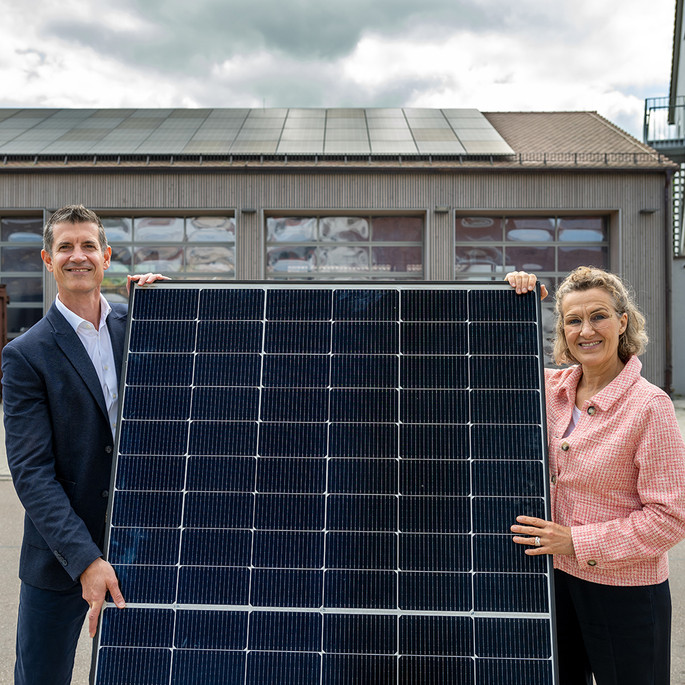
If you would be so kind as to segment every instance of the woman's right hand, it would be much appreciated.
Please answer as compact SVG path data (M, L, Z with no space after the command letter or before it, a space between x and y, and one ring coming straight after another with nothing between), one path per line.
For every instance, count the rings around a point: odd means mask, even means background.
M509 284L516 289L517 294L524 294L534 290L538 279L536 275L521 271L515 271L507 274L505 277ZM542 283L540 283L541 295L541 299L545 299L547 297L548 293L546 286Z

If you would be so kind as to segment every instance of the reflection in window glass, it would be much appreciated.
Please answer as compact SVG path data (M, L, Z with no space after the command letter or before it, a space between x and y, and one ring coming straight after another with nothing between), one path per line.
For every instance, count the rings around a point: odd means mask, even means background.
M503 254L501 248L478 246L456 247L456 269L457 275L466 274L498 274L503 273Z
M555 220L543 218L514 218L506 220L505 233L505 240L515 241L536 242L545 242L554 241L555 235Z
M267 242L301 242L316 240L316 234L317 218L276 217L271 217L267 219Z
M184 240L184 219L175 217L147 217L134 219L134 240L137 242L179 242Z
M272 278L297 278L304 274L312 278L380 279L390 277L394 278L419 279L423 277L423 218L408 216L361 217L336 215L316 217L269 217L266 222L266 275Z
M607 247L603 246L592 247L590 246L576 246L572 247L559 247L558 252L558 265L559 271L565 274L581 265L592 266L603 268L607 268Z
M9 306L7 309L7 319L8 333L15 337L27 330L41 319L43 315L42 307L38 308L16 308Z
M514 246L508 245L506 249L507 263L512 264L515 270L521 270L533 273L555 271L555 249L551 247L521 246Z
M367 240L369 236L369 224L366 219L357 217L323 217L320 221L320 235L322 241L336 241L349 242Z
M122 242L131 240L132 228L132 220L127 218L113 218L102 218L103 227L104 227L108 243Z
M127 274L131 272L131 250L126 247L112 247L112 253L110 262L110 266L107 273L120 272Z
M601 242L606 240L606 228L604 223L600 218L584 217L580 218L575 217L571 218L562 218L559 222L559 240L565 242Z
M234 253L233 249L217 246L211 247L203 247L187 248L186 253L186 272L206 272L226 273L234 271Z
M42 243L42 238L43 224L41 219L31 218L3 218L0 222L0 232L1 240L16 242Z
M6 291L9 297L10 303L25 302L43 303L43 282L42 277L24 277L22 278L6 278L2 280L6 285Z
M43 263L40 255L41 247L37 245L34 247L3 247L1 265L3 271L16 272L41 272L43 267Z
M490 217L462 217L457 219L456 226L456 235L457 241L502 241L502 236L503 220L498 218Z
M135 250L134 263L136 270L142 270L146 272L166 273L183 271L183 249L174 247L159 247L153 247L139 248Z
M209 242L235 242L235 219L232 217L218 217L211 216L207 217L200 217L188 218L186 221L186 239L190 242L196 241Z

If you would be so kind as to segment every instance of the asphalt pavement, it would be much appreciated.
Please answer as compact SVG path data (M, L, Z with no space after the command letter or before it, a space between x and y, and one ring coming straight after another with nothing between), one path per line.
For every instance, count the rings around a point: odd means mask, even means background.
M14 491L7 466L4 444L4 433L0 420L0 685L11 685L13 681L14 645L19 585L17 571L23 524L23 511ZM685 539L669 552L670 566L670 580L673 605L671 685L685 685ZM91 641L85 628L79 641L72 683L78 685L87 685L91 656ZM674 402L681 430L685 436L685 399L676 399Z

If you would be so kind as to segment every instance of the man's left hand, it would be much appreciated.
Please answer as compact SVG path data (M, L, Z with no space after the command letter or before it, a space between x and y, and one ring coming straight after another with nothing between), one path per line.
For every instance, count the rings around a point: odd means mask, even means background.
M130 288L131 282L136 282L137 285L141 286L161 280L172 280L168 277L157 273L148 273L146 274L142 274L128 275L126 284L127 294L130 292Z

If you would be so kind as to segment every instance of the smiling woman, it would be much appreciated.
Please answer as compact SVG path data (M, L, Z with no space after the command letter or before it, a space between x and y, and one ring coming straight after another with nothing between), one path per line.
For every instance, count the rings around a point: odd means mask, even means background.
M557 321L554 354L557 364L573 364L569 368L545 370L552 521L520 516L511 528L514 542L525 547L526 555L554 554L557 631L561 685L591 684L593 673L599 685L667 685L670 675L670 600L666 551L685 536L685 448L668 395L642 378L639 358L647 342L645 322L623 282L615 275L593 267L577 267L555 291ZM524 272L511 272L506 279L521 295L534 289L538 277Z

